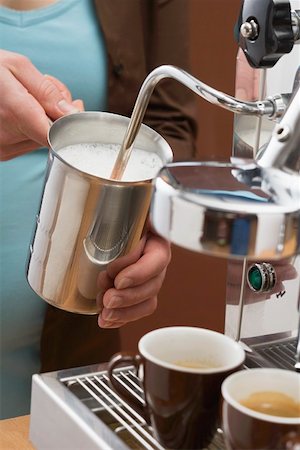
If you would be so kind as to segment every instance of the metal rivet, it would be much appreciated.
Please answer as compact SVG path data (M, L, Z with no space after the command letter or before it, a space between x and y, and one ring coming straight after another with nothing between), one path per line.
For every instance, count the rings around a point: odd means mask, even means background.
M284 142L285 141L289 138L290 134L290 130L288 126L286 125L280 125L280 124L276 126L275 131L274 131L277 137L277 138L280 142Z
M243 37L248 39L253 40L257 38L258 36L258 24L252 18L252 20L244 22L241 26L240 28L240 32Z

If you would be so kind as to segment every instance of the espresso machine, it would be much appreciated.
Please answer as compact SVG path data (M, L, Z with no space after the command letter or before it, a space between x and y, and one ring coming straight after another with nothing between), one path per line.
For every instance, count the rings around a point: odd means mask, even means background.
M241 86L244 99L249 92L259 100L269 96L282 97L287 107L295 100L300 84L300 59L299 36L299 2L262 2L244 1L239 20L239 44L249 65L248 73L250 85L246 91L243 87L245 80L245 68L241 67L240 54L237 59L236 82L236 96L240 94ZM258 366L292 368L299 365L299 315L300 259L297 253L288 260L279 261L278 275L281 279L281 288L277 282L277 290L261 300L256 292L248 289L248 295L240 291L239 295L232 292L231 286L235 283L232 271L228 270L225 328L225 332L234 338L243 342L248 350L248 363L249 367ZM259 166L270 166L265 154L269 152L270 158L275 150L275 135L283 143L285 139L284 135L293 123L285 112L282 119L274 118L270 121L265 116L246 118L246 116L235 115L233 146L233 158L251 158L256 160ZM300 146L298 124L294 121L294 154L288 165L279 163L277 167L299 176ZM282 145L282 156L289 146ZM295 104L296 108L300 109L300 99ZM242 261L238 273L242 273ZM247 284L242 286L243 290L248 288ZM273 222L270 227L277 227Z
M234 283L232 271L228 269L225 327L225 333L242 342L246 345L249 367L258 366L287 368L291 369L299 367L300 350L299 337L300 259L297 251L289 260L279 261L275 292L271 290L264 300L246 284L241 286L243 291L238 294L231 287ZM245 87L245 68L241 67L240 54L237 58L236 73L236 97L242 92L244 100L252 100L255 95L257 100L272 96L285 98L287 110L300 88L300 58L299 33L299 1L283 2L258 2L244 0L239 19L239 45L248 64L248 91ZM232 158L248 158L256 160L258 165L265 167L270 165L266 158L268 152L272 160L276 135L282 143L286 142L284 135L293 123L285 112L282 119L275 117L271 121L266 116L250 117L235 115ZM294 121L294 131L293 156L288 164L276 166L298 177L300 173L300 154L299 123ZM288 145L282 144L281 155L288 149ZM300 99L294 103L296 108L300 109ZM243 273L241 261L239 273ZM270 227L275 228L275 223L271 222ZM296 194L295 201L300 202ZM248 296L244 291L248 288ZM283 133L279 138L279 133Z
M240 49L237 58L236 95L232 97L208 86L182 70L171 66L162 66L152 71L142 86L121 149L128 157L142 121L150 97L157 83L163 78L173 78L209 102L232 112L235 116L231 159L227 162L184 162L167 164L156 177L150 212L151 223L157 232L175 244L194 251L228 259L225 333L241 343L247 354L245 368L260 367L277 367L300 371L299 320L300 228L300 44L300 0L243 0L236 29ZM164 449L153 437L151 429L142 418L111 389L105 366L96 365L33 376L30 438L37 449L65 449L74 448L103 449ZM130 391L143 403L143 392L138 377L130 366L116 371L116 380L125 389ZM220 428L208 449L217 450L225 448Z

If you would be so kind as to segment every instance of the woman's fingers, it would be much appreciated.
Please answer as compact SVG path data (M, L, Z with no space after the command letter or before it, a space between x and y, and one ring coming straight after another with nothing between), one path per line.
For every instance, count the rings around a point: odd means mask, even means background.
M138 261L142 254L144 250L147 239L145 235L140 241L136 247L126 255L120 257L108 265L107 270L107 272L111 279L115 279L116 276L124 269L134 264Z
M54 78L48 75L44 76L31 62L30 60L22 55L17 55L13 54L8 56L7 66L15 77L37 101L45 111L48 116L55 119L69 113L75 112L75 109L70 100L67 99L68 95L66 95L67 89L61 82L64 88L57 87L57 81L53 82Z
M114 262L107 267L107 271L99 274L98 281L98 286L100 290L98 297L98 302L100 307L99 326L104 327L115 327L141 318L153 313L157 306L157 296L162 285L171 256L170 245L163 239L151 233L150 232L141 255L137 260L140 250L135 253Z
M64 83L60 81L60 80L53 76L48 74L44 74L44 77L48 79L55 84L58 89L67 102L72 103L72 96L69 90Z
M142 256L136 263L125 268L115 276L114 286L118 289L122 289L130 287L134 287L146 282L147 281L158 275L166 268L170 261L171 255L170 244L166 241L158 236L151 234L148 237Z
M113 288L108 290L105 294L103 298L103 306L108 309L120 309L129 307L141 303L149 298L157 295L162 285L163 281L165 277L166 269L163 269L159 274L141 284L137 286L125 289L120 290Z
M138 320L151 314L156 310L157 304L157 297L155 296L143 302L127 308L113 309L108 310L104 309L99 317L98 322L99 326L108 328L113 327L117 324L120 326L122 326L118 324L125 324L133 321Z

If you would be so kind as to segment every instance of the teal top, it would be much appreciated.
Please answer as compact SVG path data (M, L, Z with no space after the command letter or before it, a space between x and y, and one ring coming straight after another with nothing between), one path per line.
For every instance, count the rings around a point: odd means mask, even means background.
M26 280L25 271L27 255L40 200L48 152L46 148L0 163L0 278L1 332L1 392L1 419L29 413L31 382L32 374L38 372L40 367L39 356L40 337L46 305L30 288ZM96 17L92 0L61 0L49 6L29 11L16 11L0 6L0 44L2 49L26 55L42 73L53 75L62 81L70 90L74 99L81 98L84 102L86 110L104 110L106 105L107 77L107 66L104 40Z

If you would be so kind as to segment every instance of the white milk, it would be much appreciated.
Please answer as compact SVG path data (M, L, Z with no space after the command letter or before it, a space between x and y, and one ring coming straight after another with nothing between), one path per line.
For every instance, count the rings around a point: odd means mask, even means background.
M58 153L67 163L80 170L89 174L106 179L110 177L117 155L120 149L120 144L115 144L84 143L67 146L59 150ZM163 165L162 161L156 153L138 149L133 149L123 176L121 181L135 181L155 178L159 170Z

